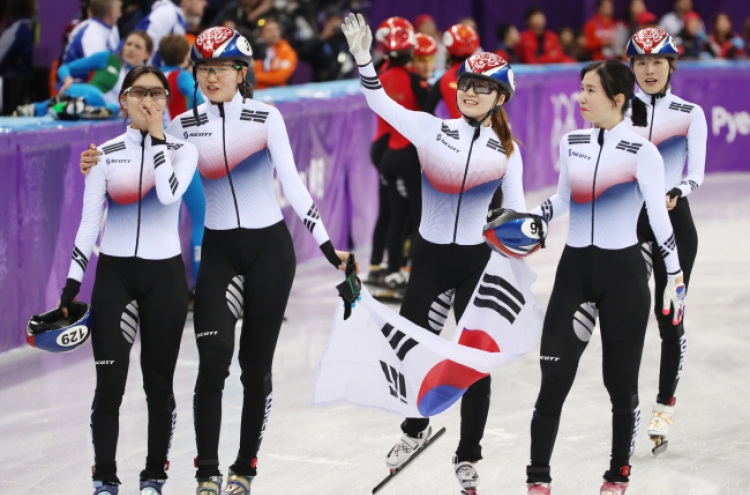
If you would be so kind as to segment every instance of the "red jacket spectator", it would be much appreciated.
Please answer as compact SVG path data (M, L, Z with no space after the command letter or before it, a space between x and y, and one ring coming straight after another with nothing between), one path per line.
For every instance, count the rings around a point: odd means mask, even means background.
M522 63L532 63L536 64L551 63L570 63L575 61L564 54L557 35L553 31L545 30L541 36L542 42L540 47L540 39L532 29L527 29L521 33L521 38L516 50L519 58Z
M396 102L408 110L419 111L428 94L428 84L409 68L402 66L396 66L383 71L378 77L387 95ZM409 140L399 133L380 117L378 117L378 128L376 134L376 140L386 134L390 134L388 145L389 149L396 150L404 148L410 144Z
M584 48L591 53L594 61L616 58L613 47L617 31L617 23L611 16L607 17L597 13L585 24L584 29L585 42Z

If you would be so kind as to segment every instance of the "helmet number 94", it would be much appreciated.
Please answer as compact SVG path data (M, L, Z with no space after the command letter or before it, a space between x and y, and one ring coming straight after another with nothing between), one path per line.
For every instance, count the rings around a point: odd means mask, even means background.
M88 327L81 325L69 328L57 336L57 344L63 347L71 347L80 344L88 335Z
M545 227L544 222L536 222L532 219L528 219L523 222L521 229L522 231L527 237L537 239L541 237L545 237L547 232ZM540 226L543 231L540 234Z

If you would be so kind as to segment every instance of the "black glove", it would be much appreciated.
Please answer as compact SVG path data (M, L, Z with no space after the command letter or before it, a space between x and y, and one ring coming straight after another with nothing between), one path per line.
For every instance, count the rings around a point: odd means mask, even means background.
M68 278L65 286L62 291L60 299L60 309L66 308L66 310L80 291L81 282Z
M679 199L682 195L682 191L679 187L674 187L674 188L667 192L667 194L670 198L670 200L675 198Z
M498 208L494 209L490 209L487 214L487 223L490 223L502 215L507 210L504 208Z
M348 319L351 314L352 308L360 297L362 283L356 273L356 264L354 255L350 254L346 262L345 281L336 286L340 297L343 299L345 307L344 320Z

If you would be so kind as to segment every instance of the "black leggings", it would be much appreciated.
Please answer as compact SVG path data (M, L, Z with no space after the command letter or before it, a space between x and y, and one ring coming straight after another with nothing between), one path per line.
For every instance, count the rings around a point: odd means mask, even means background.
M654 309L662 341L661 352L659 387L657 402L667 405L674 405L674 395L682 372L686 346L686 340L683 322L676 325L672 325L672 314L662 315L662 295L665 288L667 275L664 261L659 250L653 250L651 246L658 245L649 224L647 211L644 207L639 218L638 227L639 242L642 243L642 250L648 264L653 263L653 270L655 286ZM675 207L669 213L675 236L680 264L683 272L686 288L688 287L698 248L698 237L687 198L679 198Z
M405 241L409 239L413 241L418 231L421 215L421 168L418 155L415 147L410 144L403 149L395 150L388 148L383 154L380 167L381 173L387 183L387 193L390 215L390 221L388 231L388 272L392 273L397 271L406 264L407 257L404 252Z
M147 260L133 257L123 258L100 254L92 297L93 322L91 336L97 376L96 390L91 412L91 431L95 457L93 480L120 484L117 477L116 454L119 432L119 411L125 389L129 363L129 355L139 323L141 338L141 366L148 409L148 451L145 470L141 474L141 479L167 479L165 470L176 417L176 409L173 392L173 377L188 309L188 292L184 265L181 256L163 260Z
M370 151L371 161L378 170L379 192L378 190L379 205L378 214L373 233L372 248L370 264L374 266L382 263L386 246L388 230L390 222L390 213L388 201L387 186L387 182L380 171L380 166L383 154L387 148L388 142L390 135L386 134L376 141L372 143Z
M490 258L490 248L484 243L476 245L434 244L417 235L413 249L411 276L405 292L400 314L417 325L439 335L446 320L451 302L451 296L456 295L453 303L456 321L460 320ZM460 461L476 461L482 459L480 442L483 436L489 410L491 379L488 375L471 385L462 397L460 441L456 453ZM414 437L429 425L429 418L407 418L401 425L403 432Z
M644 261L638 245L619 250L606 250L591 246L583 248L565 247L558 266L554 286L545 317L541 342L540 359L542 381L531 424L531 466L527 467L528 482L550 482L550 461L557 434L563 404L572 386L581 356L590 338L598 309L602 343L603 379L612 403L612 456L609 470L604 474L607 481L627 481L629 460L639 426L638 376L649 312L650 295Z
M200 362L194 398L195 431L198 455L196 462L198 478L220 475L218 453L224 382L228 375L234 349L236 321L244 311L238 355L244 392L238 454L232 469L237 475L256 476L256 457L265 429L272 402L272 362L296 268L296 260L291 237L285 223L281 222L262 229L205 230L201 263L197 279L195 309L195 330Z

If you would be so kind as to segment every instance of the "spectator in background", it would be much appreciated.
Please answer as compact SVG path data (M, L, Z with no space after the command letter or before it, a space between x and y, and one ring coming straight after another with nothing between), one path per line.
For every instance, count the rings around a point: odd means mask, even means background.
M567 63L574 61L564 54L557 35L553 32L546 29L546 16L540 8L536 7L532 7L526 11L525 18L528 29L521 33L517 52L521 62L538 64L547 63Z
M466 16L458 20L456 24L464 25L469 27L478 33L478 27L476 22L474 18L470 16ZM479 52L484 51L480 44L476 51Z
M673 37L678 35L684 26L684 16L693 9L692 0L674 0L673 11L664 15L659 22L659 27L664 30ZM701 27L705 30L704 26Z
M712 54L714 58L731 59L744 58L745 54L745 43L741 36L734 32L730 17L725 13L718 13L714 21L712 32L708 39L706 46L708 52Z
M500 23L496 29L496 35L498 42L497 49L493 52L512 64L519 63L519 58L515 51L520 39L520 35L517 29L514 25L507 23Z
M70 34L70 39L62 62L67 64L79 59L104 51L116 52L120 41L119 33L116 25L121 13L121 0L90 0L88 6L89 18L78 23Z
M442 41L443 35L437 28L434 20L432 16L428 14L423 14L416 17L413 25L416 33L422 33L432 37L437 42L437 52L435 55L435 67L441 70L446 68L446 63L447 61L445 47Z
M300 44L297 51L299 58L311 64L313 72L313 82L320 82L352 78L354 74L355 63L349 51L347 43L341 29L344 19L343 15L339 9L334 7L326 10L325 24L320 35Z
M137 26L137 30L146 31L152 39L157 50L156 49L150 61L152 65L161 66L161 60L158 54L158 47L163 37L170 34L174 34L185 35L189 28L188 17L202 16L208 0L180 0L179 5L175 4L170 0L157 0L153 5L151 11Z
M582 62L583 61L590 61L592 58L591 53L585 49L586 39L582 32L579 30L575 30L570 27L564 26L558 30L558 35L563 52L565 55L574 61Z
M476 31L468 26L460 24L454 24L443 34L443 42L449 54L448 67L446 71L436 83L423 106L423 111L434 114L440 101L443 101L451 119L461 118L461 114L458 108L456 100L457 92L457 74L460 67L467 58L477 52L480 45L480 39Z
M162 71L166 77L169 84L170 98L163 116L167 126L176 117L192 108L195 91L195 80L190 67L190 45L185 37L181 35L168 35L162 38L158 48L163 64ZM197 105L203 104L201 93L197 92Z
M614 50L617 58L623 56L628 42L631 37L639 28L637 20L639 15L647 10L644 0L631 0L623 15L622 20L617 23L616 33L614 45Z
M254 67L256 79L256 89L262 89L277 86L285 86L296 68L298 61L297 54L288 42L281 37L281 28L277 20L267 19L262 24L261 30L257 41L265 46L265 57L261 58L255 58Z
M273 7L273 0L235 0L225 5L210 24L213 26L222 25L236 30L242 35L252 42L258 36L261 26L258 25L258 21L267 17L275 17L278 13Z
M614 48L617 31L617 24L613 17L614 7L612 0L597 0L596 5L597 11L592 17L584 26L585 45L584 48L592 54L592 59L596 61L608 59L614 59L617 55Z
M705 48L708 37L703 28L703 23L699 15L696 12L692 11L685 14L683 18L684 26L676 38L680 52L680 58L689 59L711 58L711 54L706 52Z
M7 26L0 37L0 77L13 77L18 76L27 77L32 75L33 63L33 53L35 25L35 19L37 12L36 0L8 0L6 10Z
M141 8L142 0L122 0L121 15L117 23L118 30L121 39L125 39L129 33L135 30L136 26L140 23L144 16L144 12Z
M658 19L656 15L648 11L644 11L637 16L638 30L648 28L658 27Z
M415 36L416 45L414 49L414 62L415 72L425 81L429 79L433 74L436 66L435 57L438 51L438 46L436 41L433 37L423 33L417 33Z

